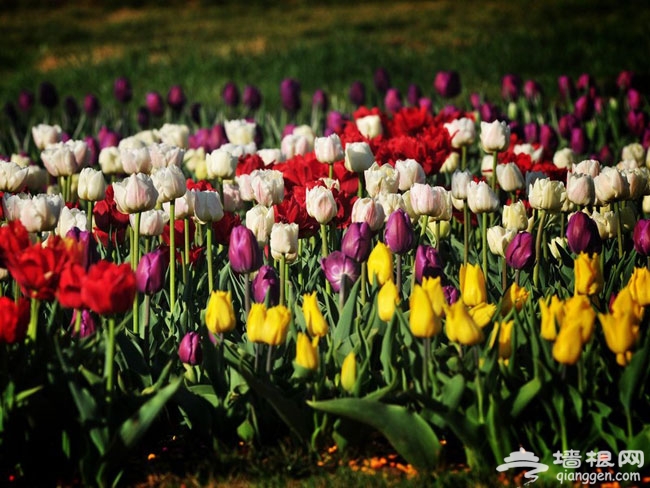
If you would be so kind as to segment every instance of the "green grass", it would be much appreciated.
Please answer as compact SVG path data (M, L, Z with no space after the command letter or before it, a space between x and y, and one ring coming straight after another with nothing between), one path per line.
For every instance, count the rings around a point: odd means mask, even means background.
M373 71L380 66L388 68L393 84L405 93L409 83L419 83L427 95L433 95L432 82L437 71L451 69L459 70L465 95L478 90L496 99L502 75L511 72L541 81L550 95L555 93L557 76L565 73L575 77L584 72L592 73L601 84L611 83L623 68L646 74L650 40L645 31L650 22L650 11L642 0L613 3L605 0L495 1L466 1L444 0L424 2L412 1L370 1L358 6L346 1L315 5L311 2L226 2L217 6L193 2L186 6L160 7L148 2L137 8L110 8L110 2L69 2L58 8L14 8L0 13L0 29L3 33L5 49L0 52L0 101L14 100L22 88L36 90L41 80L52 80L62 96L71 95L79 98L88 92L97 93L105 103L112 102L112 82L117 76L128 75L134 87L134 103L142 105L146 91L157 90L165 93L172 84L181 83L191 101L217 105L224 82L232 79L240 86L251 83L261 88L268 106L277 107L279 81L290 75L302 82L304 105L316 88L323 88L344 102L350 82L359 78L371 89Z

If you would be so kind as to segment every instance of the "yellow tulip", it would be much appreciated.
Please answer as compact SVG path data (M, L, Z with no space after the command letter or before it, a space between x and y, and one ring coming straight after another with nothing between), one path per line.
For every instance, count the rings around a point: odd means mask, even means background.
M634 297L635 294L633 288L629 285L620 290L613 302L611 306L612 312L615 315L623 317L628 315L632 316L631 320L637 325L643 320L644 308Z
M512 320L507 322L502 322L496 323L491 335L490 342L490 347L492 347L497 339L498 337L498 354L500 359L506 359L510 357L512 352L511 342L512 330L514 323Z
M553 295L550 300L550 304L544 299L540 299L539 302L541 314L541 337L550 341L554 341L557 336L557 324L562 322L564 315L564 304L557 296Z
M422 282L422 288L426 291L435 314L439 316L444 316L444 308L447 304L445 295L442 286L440 277L425 277Z
M306 324L307 330L312 337L322 337L328 334L328 325L319 308L316 293L303 295L303 302L302 309Z
M354 352L350 352L345 358L342 365L341 372L341 385L344 390L348 392L352 392L356 383L357 379L357 368L356 357Z
M441 329L441 318L435 314L428 296L421 286L416 284L413 288L410 298L409 304L410 308L409 321L411 331L415 337L424 338L431 337L439 333Z
M524 287L520 287L517 283L513 283L508 289L503 299L501 312L504 316L508 314L513 307L518 311L520 311L530 295L529 291Z
M632 358L633 354L631 351L626 351L625 353L617 354L616 357L617 364L621 366L625 366L629 364Z
M601 292L604 286L604 282L600 264L600 260L598 254L589 255L585 253L580 253L574 263L575 287L575 294L585 295L590 296L595 295Z
M267 310L265 319L262 330L261 341L269 345L276 346L285 342L291 317L291 313L287 307L282 305L278 305L270 308Z
M246 327L248 340L251 342L262 342L262 333L266 316L266 306L262 303L253 303L248 314Z
M396 305L401 301L397 287L393 281L389 280L383 284L377 296L378 306L378 314L380 319L387 322L391 320L395 312Z
M589 341L593 333L596 316L596 313L591 305L589 298L584 295L575 295L565 301L563 307L564 311L564 315L560 325L560 332L567 325L574 325L578 327L581 333L581 342L584 344Z
M457 342L463 345L474 345L482 342L484 338L482 330L478 326L472 318L465 306L461 301L457 301L446 309L446 332L450 341Z
M313 345L311 341L307 335L303 333L298 333L296 345L296 358L295 360L297 365L310 370L316 370L318 367L318 354L317 345Z
M378 242L374 249L371 252L368 258L367 265L369 283L372 284L376 280L379 285L382 285L386 282L393 279L393 263L392 254L389 248L382 242Z
M226 292L217 290L212 292L208 303L205 318L207 328L214 334L222 334L230 331L234 329L236 322L232 301L231 292Z
M576 363L580 357L583 343L581 337L581 331L579 326L572 324L568 324L561 328L558 334L552 350L552 355L556 361L563 364L572 365Z
M484 273L479 265L466 264L468 265L461 264L460 269L460 289L462 301L468 306L472 307L481 303L487 302L487 294Z
M628 283L633 299L641 306L650 305L650 270L645 267L641 268L635 268L631 277Z
M491 322L497 307L495 304L482 303L469 309L468 312L478 327L483 328Z
M599 313L598 317L603 329L606 342L610 350L616 354L622 354L631 349L635 341L635 336L632 328L634 324L629 320L632 314L626 314L626 316L622 316L611 314L603 314Z

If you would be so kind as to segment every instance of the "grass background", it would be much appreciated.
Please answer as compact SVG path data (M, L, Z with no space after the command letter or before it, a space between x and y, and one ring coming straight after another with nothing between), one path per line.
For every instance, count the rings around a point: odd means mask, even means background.
M460 73L465 101L470 92L479 91L496 101L502 76L508 72L540 81L550 99L556 95L556 79L562 73L576 78L582 73L591 73L605 90L612 90L617 73L627 68L649 78L650 10L646 1L568 0L509 1L495 0L381 1L363 2L255 1L170 2L164 7L149 1L87 1L3 0L0 21L4 47L0 51L0 102L15 101L22 88L37 92L40 81L54 81L61 98L71 95L80 100L86 92L96 93L105 104L113 103L112 88L114 78L125 75L132 81L135 106L143 105L145 93L156 89L164 95L173 83L184 87L190 102L198 101L207 106L220 104L223 85L231 79L241 88L252 83L261 89L267 109L278 106L280 80L291 75L302 83L303 106L308 105L313 91L320 87L329 93L335 108L347 108L347 90L352 80L362 80L370 92L376 67L383 66L389 71L392 84L405 94L409 83L419 83L425 95L434 96L432 81L439 70L456 70Z

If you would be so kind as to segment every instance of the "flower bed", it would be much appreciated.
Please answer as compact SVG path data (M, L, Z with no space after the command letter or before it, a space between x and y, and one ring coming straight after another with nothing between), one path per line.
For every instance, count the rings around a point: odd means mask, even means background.
M105 485L119 479L129 452L142 446L158 430L216 446L275 446L280 438L319 457L335 444L340 452L363 443L369 432L380 433L402 458L393 462L409 472L433 473L454 462L494 472L522 449L544 463L543 477L572 475L571 451L585 471L605 466L612 475L633 475L643 468L643 457L597 466L595 455L615 461L620 452L649 452L647 317L650 246L647 113L631 72L620 73L617 93L601 95L590 76L559 79L560 96L550 104L535 82L504 76L502 107L473 95L465 106L456 72L438 73L433 100L412 88L405 103L397 89L382 85L379 70L375 88L383 97L382 107L365 108L365 86L354 82L349 93L351 113L329 110L327 93L315 93L310 125L302 123L300 84L288 78L279 87L288 124L258 112L261 94L249 86L243 95L245 119L218 114L214 125L204 126L205 109L187 106L183 89L173 86L166 100L152 92L135 118L127 112L131 89L126 77L116 80L115 97L122 106L122 118L100 111L98 100L87 96L83 112L67 107L57 122L55 86L41 85L40 98L49 122L27 117L35 109L28 93L1 136L7 156L0 164L4 225L0 230L0 263L6 270L1 286L0 447L6 476L40 480L38 462L44 455L60 464L63 476L80 476L85 483ZM232 114L240 104L237 86L224 89L224 107Z

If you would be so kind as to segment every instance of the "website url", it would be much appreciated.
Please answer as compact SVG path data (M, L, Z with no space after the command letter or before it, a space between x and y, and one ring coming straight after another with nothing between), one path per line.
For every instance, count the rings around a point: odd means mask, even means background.
M610 472L571 472L567 471L557 473L556 478L561 484L565 481L570 482L580 482L584 484L593 484L605 482L637 481L641 481L641 477L640 473L636 472L627 473L619 472L614 473Z

